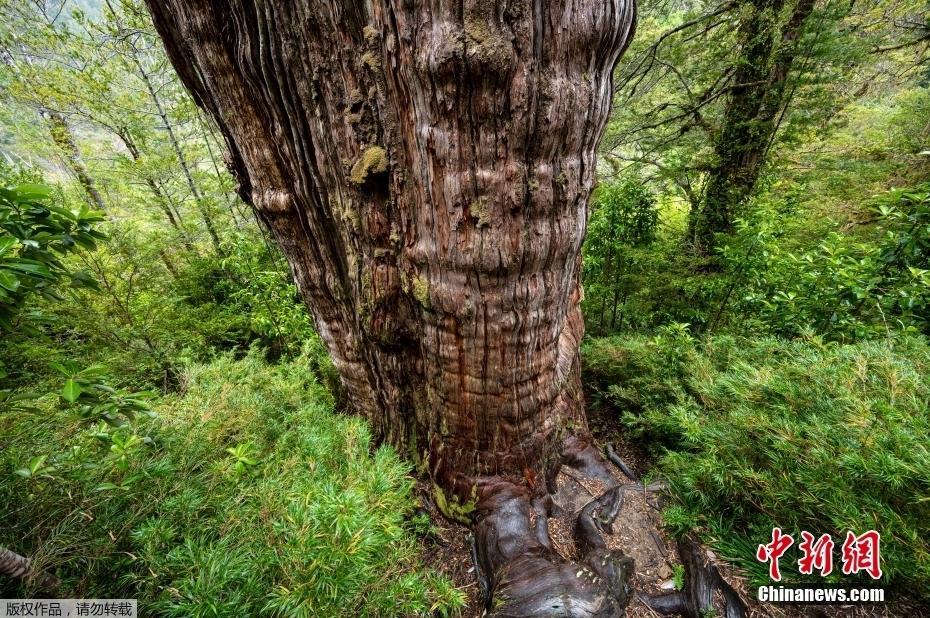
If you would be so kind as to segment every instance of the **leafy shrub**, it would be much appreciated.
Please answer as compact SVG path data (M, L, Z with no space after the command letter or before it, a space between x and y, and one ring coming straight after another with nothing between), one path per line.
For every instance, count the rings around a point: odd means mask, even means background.
M874 222L869 234L828 233L822 238L793 251L786 246L783 215L771 209L760 208L750 220L740 222L738 232L722 253L730 276L729 290L719 303L710 327L715 326L724 310L741 323L736 326L747 332L767 332L784 336L797 336L809 330L835 340L854 340L886 335L892 330L930 333L927 317L930 313L930 187L922 186L912 190L894 190L870 200Z
M277 250L263 243L257 234L231 234L227 244L229 255L221 260L211 257L194 260L175 283L177 295L183 298L188 308L212 307L214 311L226 313L239 318L238 331L227 347L258 341L270 350L272 356L299 354L303 343L315 334L311 318L293 283L286 263Z
M27 299L34 294L57 299L56 287L68 283L75 285L94 285L92 281L81 271L71 272L61 259L78 248L95 248L95 241L105 237L94 225L103 219L102 213L91 211L86 206L75 212L54 202L52 187L40 184L20 184L6 186L5 170L0 169L0 330L11 331Z
M750 340L722 335L699 343L680 329L666 329L657 337L616 338L589 342L584 349L588 378L620 410L633 434L647 435L660 445L657 472L667 478L674 504L666 512L666 522L680 531L696 527L727 558L745 567L761 584L765 568L754 560L755 545L768 539L774 525L798 535L801 529L843 538L847 529L861 533L872 528L882 532L882 558L886 582L926 593L930 588L930 451L930 346L920 337L839 345L812 338L787 342L772 338Z
M642 273L643 260L636 249L652 244L656 237L659 215L655 198L638 179L633 177L600 186L593 197L584 252L584 264L583 275L587 301L585 307L590 323L597 323L598 331L602 333L612 330L619 330L623 323L627 302L638 286L638 277Z
M409 517L414 506L407 466L387 447L371 451L371 437L363 420L333 414L331 396L307 368L313 362L305 356L272 368L254 352L237 361L226 355L207 365L193 365L182 375L183 394L166 397L155 405L160 417L140 422L150 439L129 444L120 429L90 425L57 412L0 417L0 520L5 521L0 543L34 558L44 568L54 570L77 597L136 597L148 615L167 616L392 616L448 612L463 604L463 596L442 576L418 568L418 546ZM92 465L70 465L68 457L54 452L62 443L90 454ZM37 457L45 456L35 474L23 479L11 473ZM132 452L124 458L119 451L124 446Z

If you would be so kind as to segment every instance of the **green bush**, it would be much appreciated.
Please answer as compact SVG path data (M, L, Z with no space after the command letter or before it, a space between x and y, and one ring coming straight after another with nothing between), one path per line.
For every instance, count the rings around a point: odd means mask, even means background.
M659 219L659 212L655 198L637 177L627 178L599 186L593 195L586 239L583 251L583 278L586 300L584 308L589 324L596 327L599 334L621 330L625 320L631 323L631 314L636 315L635 298L642 283L644 260L650 253L642 248L648 247L655 241Z
M868 201L873 221L867 229L855 234L832 231L792 249L789 243L798 241L784 228L791 218L769 206L760 206L749 220L739 222L737 232L723 249L722 257L730 279L728 293L718 301L711 327L722 321L747 333L766 332L783 336L796 336L806 331L812 331L827 338L848 341L886 336L891 330L930 333L927 317L930 312L930 186L924 185L907 190L894 190L875 196Z
M697 342L681 327L664 329L657 337L613 338L588 342L584 350L589 382L624 415L625 423L635 435L650 436L658 446L657 472L667 479L673 500L665 521L679 532L696 527L727 558L746 568L760 583L765 576L764 566L754 560L755 544L767 541L774 525L798 537L802 529L843 539L847 529L860 533L872 528L882 532L882 557L886 583L930 591L930 416L930 347L923 338L908 338L843 345L811 339L786 342L772 337L752 340L723 336Z
M208 365L193 365L182 375L181 393L156 402L157 419L137 420L133 440L124 428L91 425L55 409L0 417L0 521L4 521L0 544L35 558L39 565L58 574L70 595L88 597L136 597L147 616L388 616L447 613L463 604L463 596L447 579L418 567L419 547L410 516L415 505L407 466L388 447L372 450L371 437L364 421L332 413L332 397L309 369L313 361L305 356L271 367L254 351L239 361L225 355ZM12 473L40 457L38 468L26 478ZM9 589L6 596L29 593L22 589Z

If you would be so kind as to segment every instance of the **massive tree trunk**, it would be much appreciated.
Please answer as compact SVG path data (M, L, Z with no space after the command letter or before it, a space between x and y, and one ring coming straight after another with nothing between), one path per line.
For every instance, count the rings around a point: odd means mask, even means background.
M731 231L740 206L753 194L768 152L773 142L785 107L791 100L787 88L789 75L796 58L803 29L814 8L815 0L797 0L786 23L779 25L779 16L786 5L785 0L752 0L747 3L739 30L739 37L743 44L734 77L734 85L727 100L722 127L714 143L716 163L709 175L701 205L692 212L688 235L697 254L709 255L715 250L715 235Z
M584 329L580 311L580 248L585 230L587 201L594 181L595 148L609 112L612 68L633 32L633 0L438 1L343 0L147 0L174 67L200 104L215 117L227 142L241 197L255 206L280 245L339 372L351 405L370 420L376 433L424 465L433 480L437 502L448 516L485 521L526 515L528 499L545 492L567 436L587 434L579 384L578 347ZM498 545L487 561L497 577L516 557ZM604 611L612 602L601 597L578 602L580 616Z

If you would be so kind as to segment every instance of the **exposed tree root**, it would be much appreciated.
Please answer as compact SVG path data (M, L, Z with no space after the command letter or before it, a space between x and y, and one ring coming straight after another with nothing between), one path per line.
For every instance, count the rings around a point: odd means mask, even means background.
M622 489L600 460L597 451L585 442L573 440L566 443L563 463L582 476L599 480L610 488L584 506L576 520L574 535L580 558L577 562L568 561L553 550L547 530L547 520L558 506L554 504L550 495L532 496L525 486L499 480L488 481L481 486L475 528L478 563L488 581L489 592L488 607L490 615L504 617L544 616L605 617L620 615L630 600L633 560L621 551L609 549L601 534L615 520L623 499Z
M559 468L570 478L578 481L576 488L605 487L598 495L581 500L580 490L567 498L564 490L557 493L554 480L560 471L556 469L547 479L547 487L534 495L526 485L496 478L483 480L479 485L473 553L489 616L512 618L533 616L582 618L621 616L633 597L632 578L635 571L634 560L621 549L609 547L608 537L628 494L637 495L658 491L662 485L622 484L614 475L597 449L585 440L571 438L565 441ZM745 607L739 597L720 575L711 556L693 539L686 539L679 544L679 551L686 570L686 590L657 596L639 592L635 595L653 611L666 615L700 616L702 609L723 605L729 618L740 618L745 615ZM573 517L574 560L554 548L547 523L551 517ZM658 551L664 553L662 541L656 541Z
M689 535L678 541L679 555L685 568L685 591L661 595L638 594L638 598L655 611L664 615L682 615L691 618L699 618L711 609L717 610L722 604L723 614L727 618L743 618L747 613L746 605L737 593L720 574L713 556L693 537Z
M612 445L608 444L607 447L607 458L613 463L631 480L635 482L639 482L639 478L632 470L619 456L614 450Z
M35 569L31 560L8 549L0 547L0 574L6 575L10 577L20 579L33 584L42 590L50 591L55 589L59 584L58 578L51 574Z

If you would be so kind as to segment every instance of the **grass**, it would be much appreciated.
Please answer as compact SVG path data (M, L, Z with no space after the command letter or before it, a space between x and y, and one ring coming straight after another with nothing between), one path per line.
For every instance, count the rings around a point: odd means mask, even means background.
M318 382L306 357L272 367L253 352L239 361L225 356L207 365L191 365L182 379L182 394L160 400L157 418L136 429L152 443L136 445L122 464L112 448L121 429L86 426L53 410L1 419L0 521L4 522L0 543L36 559L43 567L59 574L70 597L136 597L148 616L384 616L448 614L464 604L464 596L445 578L421 567L419 545L411 518L415 504L408 467L388 447L372 450L371 437L363 420L334 413L331 394ZM35 456L45 454L49 463L31 479L20 478L11 473ZM54 450L60 443L75 446L84 454L79 459ZM7 583L6 596L31 592Z
M724 336L696 341L682 328L669 328L654 337L640 336L589 341L584 350L588 380L617 411L632 434L656 442L657 474L667 478L673 502L664 515L668 525L679 532L695 528L723 555L746 570L757 584L768 580L764 565L754 560L755 545L768 541L772 527L779 526L799 540L801 530L832 534L838 549L847 529L860 533L872 528L882 533L882 561L885 583L925 595L930 588L930 435L930 345L918 338L844 345L825 344L815 339L789 341L767 338L749 340ZM797 580L797 544L785 555L783 572ZM834 573L830 579L852 583Z

